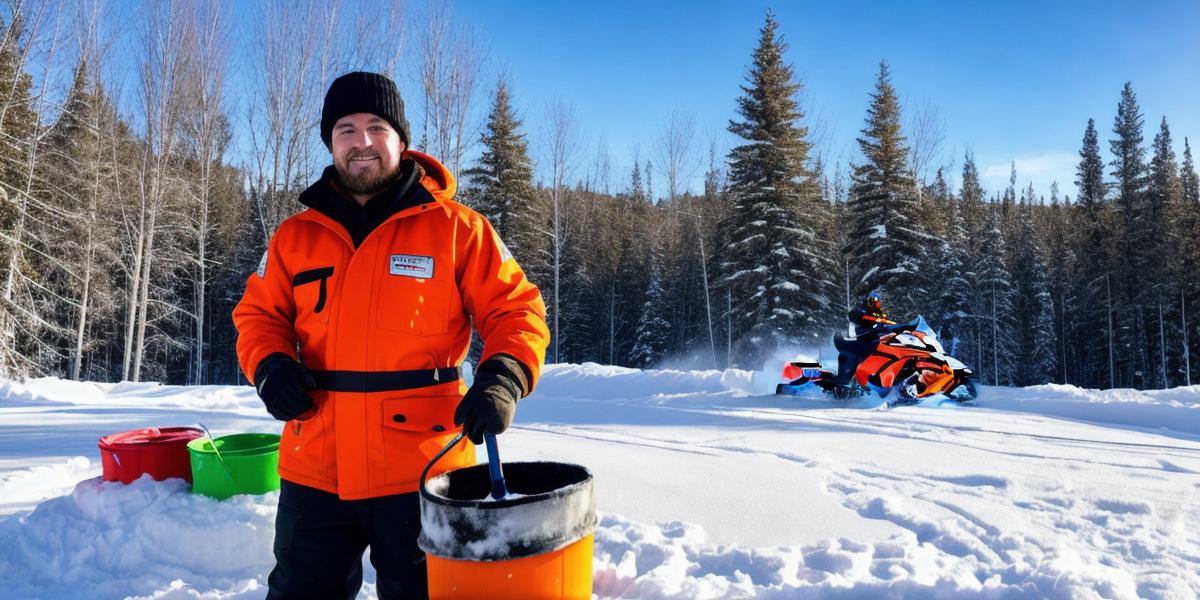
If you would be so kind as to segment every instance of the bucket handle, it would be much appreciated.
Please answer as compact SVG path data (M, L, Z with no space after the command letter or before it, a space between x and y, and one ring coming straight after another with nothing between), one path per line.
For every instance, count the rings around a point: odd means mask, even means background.
M426 487L427 476L434 465L457 444L464 439L464 435L461 431L448 442L432 459L425 467L422 472L420 478L420 491L423 496L428 495Z
M492 485L492 498L496 500L503 499L507 494L506 484L503 473L498 451L496 436L493 434L486 434L484 436L489 459L489 468Z
M226 464L217 447L215 438L211 434L208 428L202 423L197 423L205 433L213 450L213 451L222 467L225 471L228 478L232 480L233 478L233 474Z

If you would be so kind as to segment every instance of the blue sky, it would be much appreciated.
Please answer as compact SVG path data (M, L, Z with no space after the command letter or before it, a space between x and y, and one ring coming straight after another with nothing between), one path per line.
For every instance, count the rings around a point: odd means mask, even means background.
M831 163L852 160L880 59L889 61L895 85L909 107L930 101L945 121L946 137L939 162L951 167L957 179L964 150L972 150L989 192L1007 186L1010 162L1016 161L1020 188L1032 182L1039 193L1048 194L1050 181L1057 180L1064 194L1074 195L1074 167L1087 118L1096 118L1105 157L1121 86L1131 80L1145 116L1147 146L1165 114L1181 154L1185 135L1195 144L1200 136L1200 2L1189 0L1150 2L787 2L504 2L469 0L455 3L455 20L474 29L488 47L492 65L511 74L517 103L536 151L545 102L558 97L574 105L591 153L603 136L623 183L635 145L647 156L670 109L694 114L702 155L713 138L722 153L736 141L723 129L730 118L768 6L774 9L789 50L786 56L805 83L811 124L823 123L820 145Z

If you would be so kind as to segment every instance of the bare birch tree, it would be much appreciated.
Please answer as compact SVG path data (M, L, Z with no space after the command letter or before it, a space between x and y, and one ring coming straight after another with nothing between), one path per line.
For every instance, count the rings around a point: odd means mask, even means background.
M431 3L426 12L419 43L415 77L422 91L420 147L440 160L455 173L461 172L463 157L478 137L478 128L472 121L472 113L479 96L485 55L473 31L454 25L450 3Z
M187 211L190 241L194 251L186 254L190 267L187 274L192 286L192 325L191 356L188 383L201 384L205 381L206 347L206 324L208 284L212 276L210 267L215 261L212 240L218 233L215 229L219 221L213 217L221 199L214 194L217 184L215 171L220 168L229 137L225 115L225 76L229 43L228 12L230 8L225 2L197 3L190 14L197 36L195 51L186 76L188 102L183 124L187 146L186 156L192 161L195 171L191 185L194 208Z
M699 163L694 158L695 121L692 115L679 109L672 109L663 124L655 144L656 160L666 178L668 198L671 202L675 201L681 190L695 173Z
M312 3L295 3L284 0L268 0L258 7L255 17L257 48L250 69L256 80L247 117L251 148L250 189L261 228L263 245L280 222L293 212L292 196L309 175L311 157L319 144L316 133L319 118L321 95L327 82L328 49L335 30L338 3L334 1L322 7Z
M946 123L938 108L928 97L906 112L910 115L906 129L909 146L909 166L914 179L920 184L927 180L930 168L939 155L946 136Z
M553 286L552 310L553 315L552 328L554 362L559 362L560 336L560 311L561 266L566 243L565 234L566 230L564 198L567 182L576 167L576 159L582 142L577 123L578 119L576 111L573 106L560 99L547 104L543 135L548 166L551 174L551 208L552 214L551 239Z
M191 61L195 59L196 33L183 2L176 0L161 0L147 5L142 26L142 40L146 54L139 62L140 106L145 131L139 168L139 183L134 204L125 219L132 259L129 279L122 379L139 382L146 354L147 330L151 317L159 317L150 313L151 291L163 289L151 279L156 275L157 236L164 227L172 225L167 218L169 209L167 191L176 154L184 102L188 91L186 77Z
M40 169L44 138L50 128L37 117L58 107L51 100L52 84L57 76L67 17L48 1L15 3L9 6L11 20L0 44L4 92L0 109L0 131L2 138L3 175L0 179L7 203L3 229L6 256L0 324L4 368L13 374L48 374L68 356L56 342L64 338L67 331L51 313L66 300L39 274L38 265L55 262L49 242L54 231L61 231L62 210L38 199L42 180ZM41 65L41 78L36 84L27 73L29 66L35 62Z

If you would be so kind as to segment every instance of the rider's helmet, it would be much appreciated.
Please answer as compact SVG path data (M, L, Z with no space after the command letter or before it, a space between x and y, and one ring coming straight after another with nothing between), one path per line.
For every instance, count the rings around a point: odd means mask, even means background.
M882 304L881 295L878 290L873 290L864 298L864 307L871 311L882 311Z

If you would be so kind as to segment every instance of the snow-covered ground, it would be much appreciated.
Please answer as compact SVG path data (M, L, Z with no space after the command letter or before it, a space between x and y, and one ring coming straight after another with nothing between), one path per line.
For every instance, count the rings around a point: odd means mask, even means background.
M643 371L587 364L548 366L537 393L520 404L517 425L499 439L506 460L546 459L583 464L593 470L601 519L596 535L594 594L601 598L1128 598L1189 599L1200 597L1200 386L1157 392L1082 390L1074 387L984 388L977 407L919 406L881 410L872 399L835 406L822 397L774 397L774 371ZM99 482L99 436L138 427L205 423L216 435L240 431L279 431L248 387L189 387L37 381L0 384L0 598L262 598L269 569L276 495L236 497L223 503L190 494L182 481L141 480L129 485ZM375 598L370 565L361 597Z

